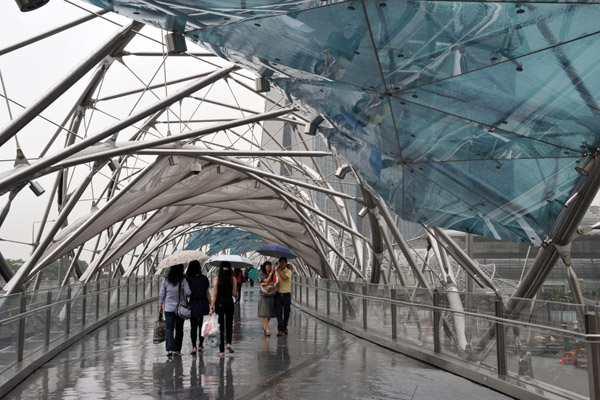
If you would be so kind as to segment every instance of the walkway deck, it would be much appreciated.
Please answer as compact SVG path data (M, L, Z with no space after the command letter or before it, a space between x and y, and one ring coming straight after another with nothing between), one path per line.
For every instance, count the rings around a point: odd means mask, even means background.
M462 378L355 337L292 308L289 336L263 338L262 321L256 318L258 294L256 288L244 288L242 302L236 314L237 318L234 324L234 354L219 358L217 348L207 348L202 356L192 357L188 334L184 339L184 355L168 359L163 345L152 344L152 332L157 305L145 306L118 318L97 330L38 370L5 397L11 399L243 399L296 399L315 398L319 400L334 399L509 399L503 395ZM276 321L271 321L272 330L276 331Z

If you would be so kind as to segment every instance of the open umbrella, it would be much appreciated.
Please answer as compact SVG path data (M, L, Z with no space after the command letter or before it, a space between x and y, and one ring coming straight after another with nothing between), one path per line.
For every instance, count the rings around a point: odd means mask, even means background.
M179 264L185 264L195 260L199 261L208 258L207 254L199 250L178 250L169 256L165 258L161 261L157 267L157 271L158 270Z
M272 257L285 257L289 259L298 257L293 250L283 246L275 244L270 245L268 244L260 247L257 251L259 254Z
M206 262L206 264L218 267L223 261L227 261L231 264L233 268L243 268L248 267L254 265L254 262L244 257L237 255L220 255L216 256L211 256Z

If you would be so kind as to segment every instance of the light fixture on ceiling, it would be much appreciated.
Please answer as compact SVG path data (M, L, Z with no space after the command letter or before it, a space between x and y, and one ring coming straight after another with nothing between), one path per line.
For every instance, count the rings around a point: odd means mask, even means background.
M34 181L30 181L29 183L29 187L32 192L38 197L39 197L45 193L45 189L38 183Z
M20 11L25 12L32 11L37 9L43 6L48 3L49 0L16 0L16 2L19 7Z
M254 188L259 189L260 187L260 183L259 181L255 181L254 186Z
M168 54L178 54L187 52L187 47L185 37L182 33L178 32L173 32L165 35L165 40Z
M285 201L282 206L282 209L285 210L288 208L288 205Z
M255 91L258 93L266 93L270 91L270 84L269 80L265 77L264 76L260 76L255 79Z
M191 167L191 171L194 175L198 175L202 170L202 164L197 160L196 160L192 163Z
M217 174L221 174L222 173L222 169L221 165L217 165L216 170Z
M171 155L171 156L168 157L168 161L170 166L173 166L178 165L177 157L176 159L175 157Z
M119 168L120 164L114 159L110 159L108 165L110 170L113 172Z
M324 119L321 115L317 115L311 118L311 119L305 126L304 134L312 136L315 136L317 131L318 126L324 121Z
M364 218L367 213L368 213L368 209L367 207L363 207L358 213L358 215L362 218Z
M347 173L351 171L351 166L350 168L349 164L346 163L342 165L336 170L335 175L338 178L342 180L344 179Z

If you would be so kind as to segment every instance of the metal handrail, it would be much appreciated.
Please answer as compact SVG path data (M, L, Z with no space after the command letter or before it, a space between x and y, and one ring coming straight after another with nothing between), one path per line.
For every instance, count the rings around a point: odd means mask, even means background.
M23 318L26 318L39 312L45 311L52 308L63 305L69 304L79 300L107 292L116 290L119 288L124 288L134 286L140 282L123 285L115 286L105 288L89 293L85 294L81 294L76 297L68 299L57 301L50 304L45 304L32 310L29 310L25 312L9 317L0 320L0 327L5 326L18 321ZM82 285L81 288L86 287ZM143 282L149 282L147 281L140 281ZM26 292L29 293L35 293L33 292Z
M342 323L350 332L373 341L373 334L377 340L391 338L389 345L404 353L458 374L516 397L540 399L548 393L567 398L583 395L581 390L572 391L558 387L552 382L545 380L521 380L521 358L519 358L519 375L508 368L507 357L508 351L505 335L507 327L529 329L542 332L546 335L561 336L585 345L590 400L600 400L600 325L600 315L598 307L594 308L592 313L587 312L583 322L585 326L584 333L570 331L563 328L504 318L505 303L502 297L493 296L491 315L471 311L455 310L440 305L440 293L452 293L426 289L429 295L425 303L418 303L396 298L399 290L409 289L404 287L391 289L388 297L367 294L370 284L358 282L347 282L356 285L356 291L346 291L339 285L346 282L327 280L322 280L327 286L317 286L317 280L309 277L293 277L294 300L298 302L300 309L322 315L329 322L335 324ZM453 363L441 346L441 330L447 328L447 318L441 318L442 313L465 316L489 323L495 332L495 367L480 356L492 350L491 346L480 348L474 353L466 352L457 345L455 351L468 357L458 357L459 362ZM433 350L429 347L422 350L413 349L413 341L398 340L397 323L398 307L408 308L431 312L433 321ZM379 310L389 306L391 326L384 323L383 328L391 328L391 337L381 330L381 326L377 323L373 333L369 334L369 302L379 302L373 305ZM348 307L362 308L362 325L359 317L348 320ZM334 302L339 310L330 317L331 294L341 296L341 300ZM498 375L494 380L488 380L489 374L479 371L479 367L486 365ZM541 304L563 304L544 301L535 301ZM324 296L319 295L320 291L326 292ZM527 366L527 357L523 359ZM380 295L387 296L385 291Z
M600 334L587 334L579 332L574 332L564 329L515 320L511 320L494 316L484 314L480 314L467 311L452 310L447 308L427 304L407 302L400 300L380 297L367 295L330 288L325 288L304 283L296 283L304 287L327 291L334 293L349 295L358 298L376 301L384 301L389 303L423 308L435 311L442 311L480 318L496 322L505 325L516 325L547 330L580 338L600 339Z

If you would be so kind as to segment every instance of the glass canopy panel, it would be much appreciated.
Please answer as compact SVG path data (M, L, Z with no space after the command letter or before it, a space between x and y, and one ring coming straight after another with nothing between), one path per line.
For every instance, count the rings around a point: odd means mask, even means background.
M145 5L149 13L165 14L154 22L134 13L132 18L169 29L183 22L190 38L201 42L222 56L269 77L276 77L278 86L328 117L336 129L326 132L331 144L343 153L388 204L406 217L409 207L407 194L430 186L410 184L416 175L444 190L428 192L435 207L423 205L412 220L479 233L491 237L537 243L552 224L578 178L573 169L582 153L596 150L600 83L596 65L600 51L596 39L597 6L562 2L504 4L500 2L408 2L319 2L293 2L247 1L247 11L230 2L121 2L130 11ZM243 22L223 19L229 25L205 27L208 20L219 13L241 17ZM393 100L374 94L395 87L400 89ZM193 8L199 19L184 14ZM412 196L420 202L429 202L427 197ZM463 211L455 211L456 200Z
M322 0L251 0L247 1L231 0L206 1L198 0L162 1L146 0L87 0L98 7L118 13L129 18L137 20L146 24L173 31L179 31L183 32L210 26L226 25L253 19L265 18L322 6ZM330 4L340 2L344 0L327 0Z
M249 252L258 249L264 242L256 235L231 228L216 228L214 229L207 229L193 233L189 239L186 249L191 250L198 249L205 245L210 245L208 255L214 255L226 249L230 249L232 254L240 254Z
M418 104L393 98L390 102L397 128L399 141L404 161L419 162L497 159L501 160L506 159L554 158L567 157L571 158L582 156L577 152L566 152L564 148L546 143L474 122Z
M600 119L600 84L600 66L600 47L597 34L587 38L561 45L549 50L508 62L419 88L411 95L405 92L401 96L405 99L464 118L564 147L566 152L595 150L600 142L597 126Z
M285 90L301 98L304 103L319 111L325 115L341 129L352 134L357 141L364 141L384 154L394 157L400 157L400 150L397 145L397 140L388 97L378 95L377 93L355 90L351 87L346 85L342 88L334 89L328 86L305 84L299 81L277 80L273 81Z
M456 196L445 188L433 182L423 175L418 173L412 173L408 171L405 178L406 186L404 192L404 208L395 211L405 219L425 224L477 234L493 238L512 241L519 243L529 243L531 239L522 237L479 211Z
M568 159L521 159L517 160L487 161L472 161L445 163L420 163L416 165L409 165L406 169L448 190L478 213L481 218L488 217L535 244L539 245L549 231L556 216L562 208L579 176L575 169L577 165L576 160ZM410 188L405 183L405 193L411 193L419 187Z
M600 8L559 4L540 4L520 6L487 2L426 2L412 0L399 2L387 2L384 9L376 2L365 3L380 64L389 90L393 91L418 86L489 66L547 48L553 45L579 38L599 31Z
M186 33L190 37L197 39L227 58L238 60L245 59L253 64L255 69L262 67L277 70L284 66L285 73L301 78L323 78L374 89L383 89L383 82L363 12L359 12L360 3L357 2L357 9L353 11L348 10L348 2L286 15L235 24L235 27L228 26L203 29Z
M331 145L338 153L343 155L348 160L350 160L360 175L382 198L393 210L401 210L402 206L402 182L403 176L402 165L395 159L383 153L377 148L363 141L356 140L352 137L340 131L331 128L322 130Z

